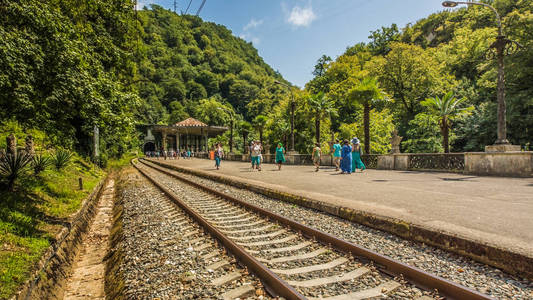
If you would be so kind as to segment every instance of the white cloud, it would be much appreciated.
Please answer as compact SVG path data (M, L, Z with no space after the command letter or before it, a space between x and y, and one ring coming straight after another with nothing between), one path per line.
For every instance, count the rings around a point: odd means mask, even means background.
M258 45L259 44L261 40L259 38L252 35L248 33L243 33L239 35L240 38L247 41L251 41L254 45Z
M255 28L263 24L264 21L262 20L255 20L253 17L248 24L243 27L244 32L245 31L249 31L247 30Z
M287 20L290 23L296 26L309 26L316 18L316 16L311 6L304 8L298 7L300 6L295 6L290 13Z
M141 10L146 6L148 8L150 8L150 4L154 4L156 2L153 0L142 0L137 2L137 10Z

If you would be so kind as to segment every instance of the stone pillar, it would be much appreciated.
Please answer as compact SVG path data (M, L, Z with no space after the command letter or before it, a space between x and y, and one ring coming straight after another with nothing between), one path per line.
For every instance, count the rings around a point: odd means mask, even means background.
M208 137L207 132L204 137L205 137L205 146L206 152L209 152Z
M25 140L25 149L26 153L32 156L34 156L35 153L34 148L34 143L32 135L27 135L27 136Z
M180 142L180 137L179 133L176 133L175 137L176 139L176 152L179 153L180 151L179 152Z
M166 151L167 149L167 142L166 140L167 136L166 132L163 132L162 135L162 143L163 151Z
M6 137L6 153L9 154L16 155L16 138L14 134L10 134L10 135Z
M195 139L194 137L195 143L195 153L199 151L199 146L198 148L199 142L198 144L199 140L199 136L195 135Z

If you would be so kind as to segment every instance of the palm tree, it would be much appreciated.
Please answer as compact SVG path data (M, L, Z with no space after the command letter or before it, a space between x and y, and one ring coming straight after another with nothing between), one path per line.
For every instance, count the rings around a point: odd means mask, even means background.
M433 98L428 98L420 103L426 107L434 114L441 118L440 127L443 138L443 145L445 153L449 153L449 130L451 126L451 121L457 117L462 115L467 114L475 108L471 106L464 108L459 108L460 104L465 101L465 98L459 99L455 98L454 93L450 91L445 95L442 99L437 96Z
M246 121L243 120L239 122L239 126L241 130L243 137L243 154L247 154L248 145L247 144L247 138L249 133L252 129L252 127L250 123Z
M321 121L325 116L337 113L335 107L334 109L334 104L331 100L327 98L323 92L319 92L319 93L311 95L309 98L309 104L314 111L315 117L315 128L316 132L315 134L317 143L320 143L320 127Z
M378 99L382 98L383 93L379 87L377 80L375 78L367 77L362 80L354 88L350 90L348 95L351 100L356 101L363 105L364 111L363 119L364 125L364 149L366 154L371 154L370 143L370 115L371 105L372 101Z
M263 143L263 131L265 127L268 120L269 119L265 116L263 115L259 115L255 117L253 121L253 126L258 130L260 138L260 142Z

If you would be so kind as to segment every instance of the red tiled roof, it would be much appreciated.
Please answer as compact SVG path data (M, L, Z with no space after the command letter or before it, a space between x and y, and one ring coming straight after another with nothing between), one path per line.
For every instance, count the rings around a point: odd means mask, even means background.
M175 124L174 125L174 126L179 127L208 127L208 125L204 123L193 118L189 118L187 119L182 121Z

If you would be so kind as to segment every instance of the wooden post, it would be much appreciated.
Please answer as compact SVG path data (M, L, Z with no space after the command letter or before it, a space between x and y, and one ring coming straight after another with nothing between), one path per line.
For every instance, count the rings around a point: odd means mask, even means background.
M83 182L81 177L80 176L78 180L79 186L79 190L83 190Z

